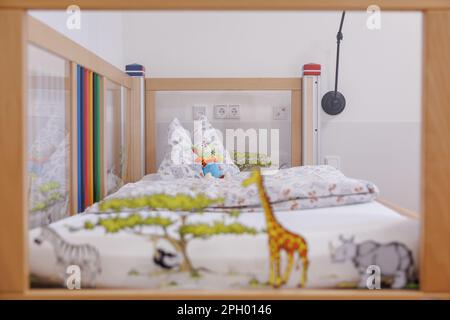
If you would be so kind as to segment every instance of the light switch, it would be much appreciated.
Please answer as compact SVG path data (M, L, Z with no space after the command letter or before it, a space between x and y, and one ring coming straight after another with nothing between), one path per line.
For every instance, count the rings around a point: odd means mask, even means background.
M192 107L193 113L193 120L198 120L202 115L206 115L206 106L198 105L196 105Z
M288 115L289 111L287 106L274 106L273 109L273 120L288 120Z

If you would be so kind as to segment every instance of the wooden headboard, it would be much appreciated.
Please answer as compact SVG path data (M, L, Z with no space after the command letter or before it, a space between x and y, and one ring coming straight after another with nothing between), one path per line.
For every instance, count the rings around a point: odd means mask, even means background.
M317 101L314 96L317 94L318 74L294 78L145 78L145 114L146 132L145 143L146 161L145 166L147 174L156 172L156 162L155 93L163 91L282 91L290 91L291 97L291 166L297 166L302 164L311 164L315 163L314 150L317 145L315 140L319 132L314 124L317 119L314 111L317 106Z

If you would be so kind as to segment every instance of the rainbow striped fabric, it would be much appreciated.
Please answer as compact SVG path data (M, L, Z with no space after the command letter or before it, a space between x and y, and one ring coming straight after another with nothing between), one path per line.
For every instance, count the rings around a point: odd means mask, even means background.
M83 212L87 207L100 200L102 187L101 137L101 118L100 114L101 106L101 77L97 74L79 65L77 67L77 121L78 125L77 129L78 143L77 149L78 153L78 212Z

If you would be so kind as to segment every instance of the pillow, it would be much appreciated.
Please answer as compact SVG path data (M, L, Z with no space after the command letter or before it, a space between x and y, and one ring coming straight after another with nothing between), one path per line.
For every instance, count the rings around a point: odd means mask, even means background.
M235 164L225 148L217 131L210 123L205 115L204 115L194 122L194 145L193 149L196 156L195 163L203 164L214 163L218 164L223 174L229 174L234 175L240 173L239 169Z
M192 143L189 132L185 130L177 118L174 118L169 125L168 132L168 149L166 152L165 156L158 169L158 173L162 179L185 178L199 178L203 176L201 164L194 163L195 155L192 149Z

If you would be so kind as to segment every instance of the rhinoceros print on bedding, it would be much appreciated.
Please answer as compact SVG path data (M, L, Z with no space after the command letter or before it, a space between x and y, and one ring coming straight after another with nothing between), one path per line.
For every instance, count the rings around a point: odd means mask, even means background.
M367 288L367 280L373 274L367 270L372 266L376 266L380 270L381 279L390 283L390 287L394 289L399 289L404 288L409 284L417 283L417 274L415 268L412 252L406 245L396 241L382 244L378 242L370 240L364 241L356 244L353 237L346 239L342 235L339 237L340 245L336 248L330 243L330 251L332 261L338 263L342 263L346 261L351 261L361 277L357 287L363 288Z

